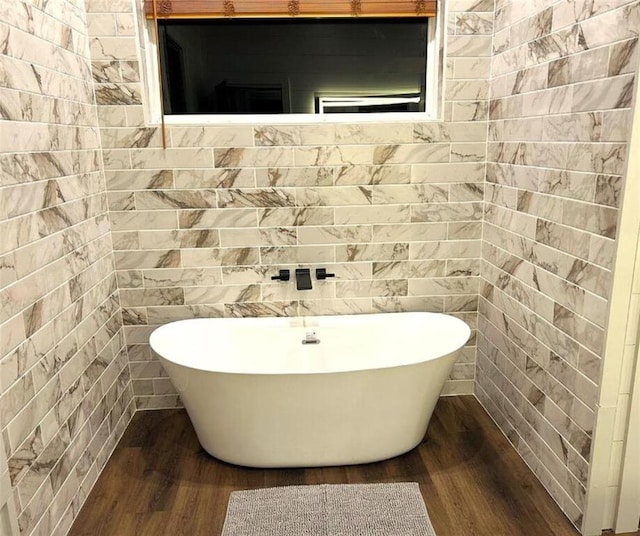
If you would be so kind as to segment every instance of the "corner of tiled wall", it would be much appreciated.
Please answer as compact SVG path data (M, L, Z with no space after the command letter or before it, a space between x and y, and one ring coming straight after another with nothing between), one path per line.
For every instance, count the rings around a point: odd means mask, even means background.
M64 535L133 414L133 397L117 290L102 161L83 0L47 2L21 1L0 4L0 51L3 68L0 81L0 428L7 459L9 489L21 535Z
M497 5L493 48L488 162L486 187L476 395L572 522L580 529L584 507L604 344L619 212L630 129L630 111L638 54L639 3L626 0L611 2L579 2L560 0L526 2L500 0Z

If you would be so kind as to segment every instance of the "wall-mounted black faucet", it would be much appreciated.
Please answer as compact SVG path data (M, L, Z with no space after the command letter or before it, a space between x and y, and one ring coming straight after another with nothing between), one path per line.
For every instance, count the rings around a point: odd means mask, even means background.
M281 269L283 270L279 270L279 274L271 277L271 280L275 280L285 282L290 280L290 270L286 269Z
M317 268L315 272L317 281L318 280L325 280L328 278L332 278L336 277L335 273L327 273L327 270L324 268Z
M295 270L296 280L296 284L297 290L312 290L312 284L311 280L310 269L306 268L299 268Z

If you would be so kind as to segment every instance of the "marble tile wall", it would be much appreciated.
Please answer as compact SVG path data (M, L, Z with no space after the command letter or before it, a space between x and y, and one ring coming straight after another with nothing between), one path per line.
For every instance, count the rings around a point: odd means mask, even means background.
M117 274L137 408L174 407L180 403L173 387L147 346L148 334L157 325L179 319L204 316L309 315L416 310L443 311L461 316L476 328L485 170L493 0L450 0L448 18L444 121L417 123L294 125L168 126L168 149L162 151L160 130L145 123L141 56L139 2L87 0L93 71L96 88ZM293 283L283 284L269 280L280 268L325 267L337 275L335 280L314 283L313 291L297 292ZM475 336L461 356L445 389L449 393L472 393L475 367Z
M0 495L10 494L21 535L48 536L65 534L132 415L134 404L117 288L92 75L84 0L18 0L0 3L0 427L7 463Z
M528 2L497 0L493 43L489 135L479 312L476 395L577 528L581 526L584 507L612 277L612 265L616 245L618 214L624 181L634 82L638 61L638 32L640 28L640 2L624 0L543 0Z

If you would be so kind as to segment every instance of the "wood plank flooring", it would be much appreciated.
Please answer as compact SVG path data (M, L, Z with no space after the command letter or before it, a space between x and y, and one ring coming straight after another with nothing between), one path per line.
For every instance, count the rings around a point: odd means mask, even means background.
M299 484L418 481L438 536L574 536L578 534L487 415L473 396L440 398L426 438L417 448L402 456L382 462L357 466L303 469L246 469L214 460L202 450L184 410L164 410L137 413L86 502L70 532L70 536L218 536L221 532L230 493L235 490Z

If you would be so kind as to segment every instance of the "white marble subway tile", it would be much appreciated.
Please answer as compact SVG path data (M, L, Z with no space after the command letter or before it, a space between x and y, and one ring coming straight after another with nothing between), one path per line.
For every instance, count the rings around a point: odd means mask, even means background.
M631 119L631 110L627 109L622 109L620 110L612 110L603 112L603 121L601 137L601 141L608 142L619 142L626 143L629 138Z
M447 240L457 240L480 239L482 236L482 222L449 222L447 225Z
M413 242L409 244L409 257L411 260L448 259L453 258L457 259L470 258L479 258L481 253L481 245L479 240L457 241Z
M447 38L447 48L449 57L491 57L491 36L477 35L449 35Z
M579 202L567 199L563 200L562 219L563 224L590 232L609 238L615 238L617 230L618 211L614 208L598 205Z
M308 168L259 168L255 170L257 187L300 187L333 186L335 170L331 167L310 167Z
M334 281L327 281L320 283L314 284L312 289L307 290L302 293L296 289L295 285L282 284L269 281L261 286L261 293L263 302L287 302L299 299L303 296L308 301L319 299L326 300L331 300L336 298L336 287L337 283Z
M258 223L258 211L254 208L240 208L236 209L217 209L195 210L182 210L178 212L178 225L180 229L212 229L256 227Z
M486 125L476 122L463 122L459 123L415 123L413 126L413 142L427 142L431 143L446 142L481 142L486 140Z
M572 86L573 91L571 111L576 112L612 109L627 108L631 106L632 98L632 92L634 85L635 76L631 74L603 80L587 82Z
M408 260L409 256L409 243L400 242L399 243L353 244L339 245L335 247L335 251L336 261L341 262L382 261L389 260Z
M452 107L452 115L450 120L458 122L467 121L486 121L488 117L488 106L486 101L462 101L450 103Z
M261 126L253 128L253 137L256 146L290 146L313 145L332 145L336 143L336 126L331 124L323 124L319 125L272 126Z
M456 79L489 79L490 75L491 63L488 58L456 58L451 60L453 68L453 73L451 78Z
M252 188L256 186L255 181L254 170L250 168L235 168L231 169L213 169L209 170L195 169L177 169L172 172L175 179L175 187L187 189L214 188ZM172 173L168 170L161 173ZM161 188L160 184L157 188Z
M253 133L251 127L247 126L222 126L220 127L170 127L169 132L172 147L253 147Z
M165 249L195 248L202 247L216 247L220 245L219 235L217 230L207 229L205 230L199 229L193 230L140 231L138 234L139 242L139 248L144 250Z
M406 184L410 182L411 174L411 165L396 164L398 165L355 165L341 166L335 170L335 186L361 185L396 184Z
M326 244L354 243L359 242L371 242L372 238L372 226L366 225L356 225L352 226L344 225L335 225L327 227L301 227L298 231L298 243L302 245Z
M274 208L258 209L258 225L261 227L280 227L312 225L332 225L334 222L334 208L329 207L280 208Z
M446 260L424 260L422 261L384 261L374 262L372 272L373 279L418 279L428 277L443 277L445 273Z
M383 297L373 297L372 302L373 312L382 312L386 313L399 312L444 312L444 296L385 296Z
M448 229L446 223L435 222L435 223L388 224L373 224L372 237L373 242L391 242L395 240L405 242L431 240L444 240L447 236Z
M446 185L422 184L413 184L409 185L377 185L372 188L372 193L371 200L374 205L391 204L440 203L445 203L449 201L449 191L450 187Z
M225 304L225 317L289 317L298 315L298 301L284 301L282 302L239 303Z
M635 72L635 66L637 65L638 57L638 37L632 39L614 44L611 48L607 76L613 76Z
M301 245L297 246L282 246L260 247L260 260L263 265L304 264L310 264L329 263L348 259L343 259L337 258L336 251L336 246L330 245Z
M331 206L356 205L371 205L373 201L372 198L372 192L373 188L368 186L337 186L332 188L316 187L297 188L295 191L296 203L299 206Z
M640 26L640 10L635 2L631 2L616 9L608 10L608 2L600 2L601 10L607 10L599 16L594 16L590 13L587 13L580 25L585 45L591 48L595 48L599 46L609 44L616 41L621 41L639 36L637 28Z
M443 278L428 278L410 279L408 293L410 296L414 296L427 295L425 296L459 294L468 295L477 293L479 283L478 278L470 277L464 277L454 278L447 277Z
M412 170L411 183L426 183L431 182L435 183L454 182L463 182L467 183L484 181L484 175L485 165L481 163L453 163L449 164L417 164L412 166Z
M339 144L367 144L396 143L401 144L413 142L412 128L411 124L393 123L395 124L387 124L382 127L379 125L355 124L337 124L335 127L335 141Z
M225 267L221 269L222 278L221 282L227 285L247 285L265 283L263 282L271 281L269 275L269 269L264 266L250 266L248 267Z
M182 266L196 268L205 267L228 266L242 266L259 264L259 249L256 247L244 247L232 248L215 248L181 249Z
M408 292L408 281L405 279L395 279L389 280L379 279L381 280L359 281L336 281L336 294L345 297L369 297L373 298L399 296L406 296Z
M347 314L367 314L372 312L371 298L342 298L340 299L325 299L301 300L299 303L299 315L304 316L334 315Z
M218 207L223 208L258 207L284 207L296 205L296 190L292 189L276 188L240 189L232 188L234 189L222 189L217 191Z
M294 164L293 155L293 149L287 148L249 148L222 148L213 150L215 165L216 168L238 167L263 167L290 166ZM193 166L181 166L184 167L195 167Z
M141 271L141 279L145 288L174 287L212 286L221 284L222 280L221 272L219 268L161 268L159 269L145 269Z
M220 229L220 244L224 247L266 246L273 245L296 245L301 230L293 227L269 227L267 228Z
M615 257L615 243L612 239L596 235L591 235L589 253L589 260L590 262L610 270L613 266L613 262Z
M293 148L293 155L296 166L331 166L354 165L364 165L383 162L374 162L374 145L331 145L327 146L307 147L301 146Z
M210 168L214 167L213 157L211 149L207 148L181 148L151 149L140 149L131 151L131 163L133 168L140 169L202 168Z
M394 145L380 145L375 147L375 151L373 155L373 164L384 164L429 163L445 162L449 162L450 156L450 144L446 143L440 143L436 144L416 144Z
M216 286L210 287L206 286L188 287L184 287L184 299L185 305L214 304L218 303L245 302L255 302L260 300L261 296L260 285L236 285L238 286L227 285L223 286Z
M337 207L334 209L335 215L335 225L341 225L366 224L383 223L409 223L411 221L410 205L377 205L375 206L361 206Z
M463 203L449 203L445 205L431 204L411 205L411 222L434 222L465 221L480 221L482 217L482 203L476 202L467 202Z

